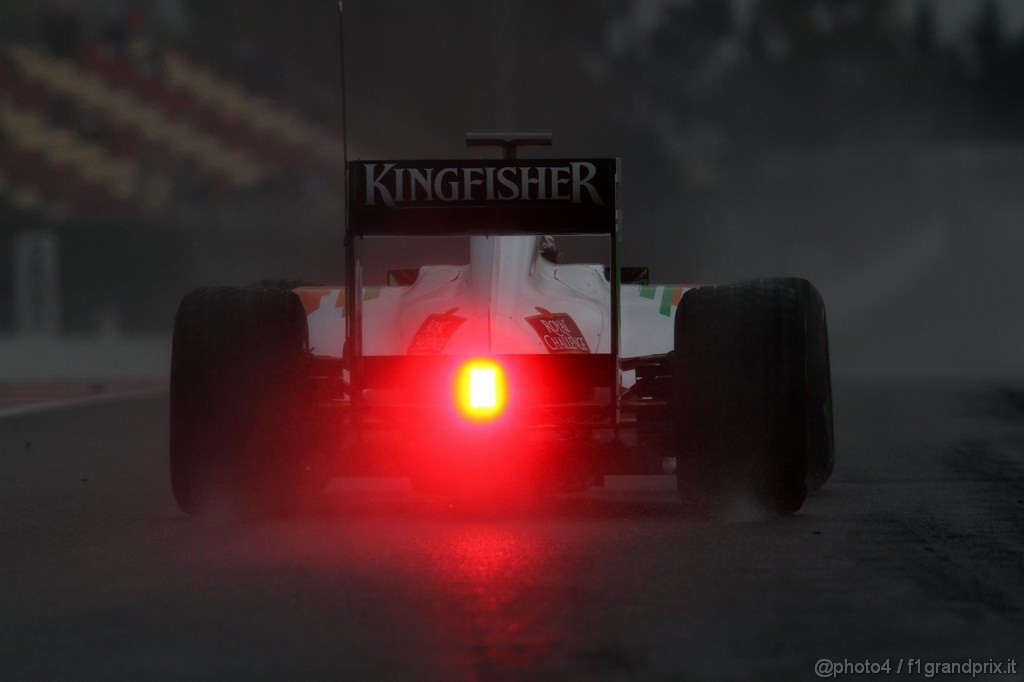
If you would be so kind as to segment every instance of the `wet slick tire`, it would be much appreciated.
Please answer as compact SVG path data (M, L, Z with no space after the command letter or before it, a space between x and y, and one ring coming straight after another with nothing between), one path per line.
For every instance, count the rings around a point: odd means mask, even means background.
M831 472L834 460L829 359L824 307L820 295L808 281L800 279L766 279L724 286L702 287L685 292L675 318L673 399L676 412L677 483L682 501L694 515L712 515L733 504L751 501L760 509L777 514L791 514L801 507L809 491L823 484Z
M308 340L305 315L299 298L290 291L265 287L225 288L194 289L183 298L176 315L172 355L170 407L170 470L173 494L181 510L194 516L216 509L242 513L273 514L289 509L318 486L304 414L308 413L308 380L305 368Z

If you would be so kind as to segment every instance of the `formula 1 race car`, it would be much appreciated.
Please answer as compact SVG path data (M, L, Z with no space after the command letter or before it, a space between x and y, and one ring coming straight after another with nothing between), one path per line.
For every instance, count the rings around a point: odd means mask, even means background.
M269 512L316 493L334 476L405 476L417 489L451 495L495 496L514 490L570 491L582 489L613 474L674 474L683 504L702 515L743 498L772 513L792 513L831 475L834 457L830 368L824 304L817 290L804 279L763 279L722 286L650 285L646 268L620 268L617 159L515 159L517 145L546 143L551 136L498 135L471 137L472 144L504 146L505 160L361 161L348 163L345 286L309 286L299 282L263 282L255 286L195 289L183 297L175 321L171 385L170 469L175 499L191 515L225 504Z

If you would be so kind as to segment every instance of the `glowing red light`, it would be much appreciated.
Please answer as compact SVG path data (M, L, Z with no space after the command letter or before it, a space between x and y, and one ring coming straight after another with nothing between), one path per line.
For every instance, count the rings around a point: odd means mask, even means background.
M497 418L504 411L507 395L504 370L494 360L478 359L465 363L459 372L456 380L455 393L456 404L465 417L478 421L487 421Z

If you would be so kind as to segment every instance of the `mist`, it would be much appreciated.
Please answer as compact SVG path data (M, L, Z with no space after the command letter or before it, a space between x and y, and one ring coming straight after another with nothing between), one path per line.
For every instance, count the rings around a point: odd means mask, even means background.
M343 281L343 115L347 115L348 158L456 158L494 155L463 147L466 131L552 132L555 148L534 155L619 157L622 161L623 264L649 266L655 283L717 283L764 276L804 276L819 286L828 307L837 373L855 375L926 375L997 378L1024 374L1024 321L1019 313L1022 200L1017 181L1024 169L1024 42L1019 8L1011 3L885 2L591 2L547 3L536 0L499 6L456 0L428 4L392 1L345 3L344 29L347 102L340 97L339 21L334 3L163 2L12 3L4 7L2 96L7 114L1 136L3 184L0 207L0 330L9 346L37 322L19 320L15 284L17 244L27 234L53 235L56 320L42 325L70 338L167 339L179 297L191 287L283 278L329 284ZM82 59L71 47L106 46L145 72L168 75L167 49L218 75L252 102L270 102L309 128L309 140L293 145L272 128L249 138L229 131L234 113L218 128L192 122L227 148L260 160L258 182L226 181L214 160L194 159L154 142L124 151L106 116L98 116L45 83L16 54L27 45L55 59ZM90 200L88 184L53 179L59 163L42 151L43 164L31 165L14 114L27 114L136 162L139 177L166 179L162 200L152 201L144 181L131 197Z

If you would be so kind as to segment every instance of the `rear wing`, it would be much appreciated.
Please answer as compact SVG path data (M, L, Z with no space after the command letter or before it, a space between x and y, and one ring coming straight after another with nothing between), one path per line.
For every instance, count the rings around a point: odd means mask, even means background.
M620 290L618 182L620 162L616 159L585 158L581 159L427 160L350 161L347 166L346 259L346 332L345 355L350 375L354 401L358 406L363 385L362 318L363 291L359 243L368 238L406 236L459 236L562 235L601 236L608 238L611 282L611 354L606 356L608 385L618 386Z
M349 209L347 231L350 236L548 235L614 235L617 224L617 187L618 163L616 159L567 159L479 160L433 161L358 161L349 164L348 185Z

